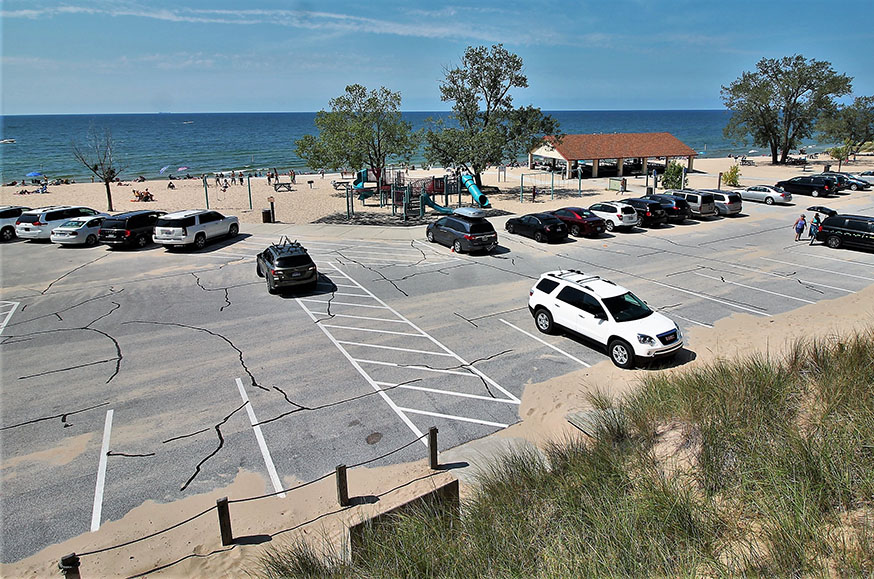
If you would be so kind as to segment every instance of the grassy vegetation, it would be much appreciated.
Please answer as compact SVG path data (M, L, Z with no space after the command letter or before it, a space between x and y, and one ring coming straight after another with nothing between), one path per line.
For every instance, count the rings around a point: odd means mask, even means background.
M830 339L797 345L783 361L757 357L719 363L685 372L649 374L640 389L621 402L594 395L595 407L620 409L603 413L595 441L570 440L551 445L542 455L534 452L510 454L484 475L473 497L464 504L462 516L427 507L398 517L396 526L374 529L352 563L336 553L318 556L303 543L267 554L259 571L264 576L449 577L546 577L670 575L847 576L874 575L874 356L874 332L845 339Z

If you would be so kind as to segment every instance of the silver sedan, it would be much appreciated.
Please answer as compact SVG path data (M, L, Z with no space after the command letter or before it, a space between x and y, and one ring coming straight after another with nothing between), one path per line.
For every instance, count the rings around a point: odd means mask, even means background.
M105 218L110 216L106 214L99 214L95 216L86 216L73 218L65 222L58 227L52 230L50 238L53 243L61 245L81 245L92 246L96 244L98 239L98 231Z
M792 195L781 188L769 185L755 185L737 191L745 201L754 201L763 202L769 205L776 203L785 204L790 203L792 199Z

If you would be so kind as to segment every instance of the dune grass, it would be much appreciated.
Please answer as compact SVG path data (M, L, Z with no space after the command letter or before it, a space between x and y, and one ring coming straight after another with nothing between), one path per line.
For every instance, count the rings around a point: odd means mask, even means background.
M258 573L271 577L461 577L698 576L872 576L874 570L874 332L843 339L833 338L797 344L782 361L757 357L719 362L693 370L648 374L639 389L620 402L595 394L592 405L603 410L596 440L561 440L542 452L518 452L504 457L486 472L460 515L427 507L397 516L396 524L372 529L353 562L336 554L318 555L303 542L264 556ZM688 461L665 451L670 436L685 449Z

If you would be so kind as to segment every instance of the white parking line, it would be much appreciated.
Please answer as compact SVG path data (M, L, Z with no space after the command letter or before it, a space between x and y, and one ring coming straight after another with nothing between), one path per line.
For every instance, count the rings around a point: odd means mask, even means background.
M111 409L107 411L99 461L92 514L91 527L91 532L97 531L100 527L102 512L102 505L105 483L105 477L110 440L112 421L114 411Z
M470 418L453 415L443 414L439 413L400 407L402 411L414 414L418 414L428 416L466 422L479 424L501 428L506 428L510 425L501 423L494 422Z
M752 267L748 267L734 264L725 263L726 266L737 269L763 275L779 278L784 280L793 279L805 285L822 287L852 294L853 293L857 293L853 290L841 288L807 280L793 277L772 272Z
M516 401L491 397L482 395L478 395L444 390L419 386L408 384L398 384L382 382L376 382L381 386L421 391L460 397L482 400L493 402L500 402L515 405L520 405L521 401Z
M697 272L691 272L695 275L709 279L722 282L733 285L778 296L810 304L817 303L813 301L795 297L764 289L751 286L737 282L726 280L722 278L711 276Z
M377 309L388 309L388 306L376 305L372 305L360 304L344 302L321 300L314 299L310 298L298 298L297 297L298 301L318 303L324 304L339 305L343 305L359 307Z
M5 308L1 313L0 311L0 316L3 316L2 321L0 321L0 335L3 331L16 310L20 303L21 302L2 301L4 302L0 302L0 307Z
M691 319L681 316L673 312L669 312L669 315L697 325L709 328L714 327L710 324L709 324Z
M810 257L828 260L836 261L869 267L874 267L874 264L856 260L844 259L828 256L815 254L805 253L798 254L805 257Z
M262 432L261 427L258 423L254 410L240 378L236 378L235 380L241 396L244 402L255 436L264 459L269 476L274 488L274 492L280 492L283 488ZM279 493L277 496L281 498L286 498L286 493Z
M767 317L772 317L771 314L752 308L733 303L679 287L649 279L648 280L650 282L660 286L669 288L680 292L685 293L711 301L723 304L727 306L750 312L759 315Z
M365 359L356 359L354 360L361 363L370 364L393 367L399 367L423 371L447 374L457 375L469 377L474 376L469 372L463 372L455 370L446 369L430 368L425 366L400 364L397 363L381 361Z
M377 333L381 333L393 335L397 335L413 337L425 337L421 334L417 334L404 332L397 332L393 331L368 328L364 328L351 326L346 326L330 324L321 324L325 327L358 331Z
M830 274L870 281L874 281L874 278L845 273L832 270L828 270L809 266L806 264L798 264L791 262L764 257L760 257L760 259L764 260L802 268L805 270L812 270Z
M438 356L445 356L452 357L451 355L444 352L438 352L414 349L405 348L381 345L338 340L338 343L349 345L390 350Z
M372 321L384 322L405 324L404 320L399 320L391 319L360 316L345 314L333 314L332 313L333 317L338 317L352 319L356 319ZM417 335L416 333L411 335Z
M581 360L536 336L526 331L503 319L498 319L503 323L524 334L561 354L585 367L591 367L591 365Z

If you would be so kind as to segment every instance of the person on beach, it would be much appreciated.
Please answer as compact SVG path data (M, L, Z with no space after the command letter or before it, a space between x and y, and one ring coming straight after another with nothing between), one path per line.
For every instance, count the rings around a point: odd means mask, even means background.
M805 214L801 214L799 218L794 223L795 234L796 232L795 239L796 242L801 240L801 236L805 230L807 226L806 218Z
M536 197L537 193L536 186L533 186L532 189L532 202L536 202Z
M817 212L812 219L809 230L809 237L810 241L809 245L813 245L816 239L816 235L819 231L821 227L821 219L819 213Z
M220 179L218 174L215 174L215 185L219 188L221 184Z
M268 171L267 174L267 178L268 186L271 185L272 179L272 172Z

